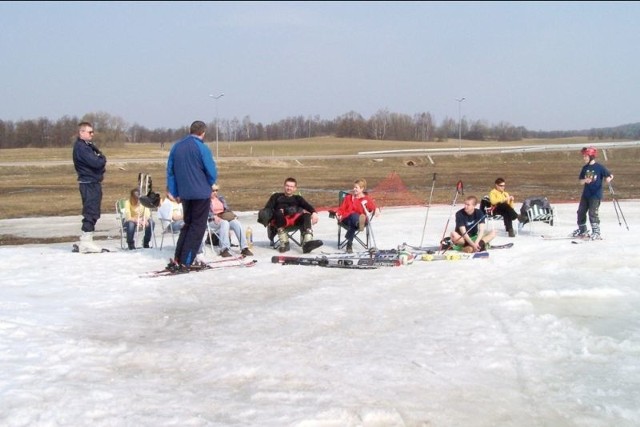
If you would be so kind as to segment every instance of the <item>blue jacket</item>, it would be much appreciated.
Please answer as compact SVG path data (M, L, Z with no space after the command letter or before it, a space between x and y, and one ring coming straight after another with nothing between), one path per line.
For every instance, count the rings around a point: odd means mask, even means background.
M612 175L607 168L601 164L594 162L593 164L589 163L583 166L579 175L579 179L584 179L588 177L592 178L592 182L588 184L584 184L582 196L584 198L594 198L603 199L603 188L602 188L604 180Z
M196 200L209 199L211 194L211 186L216 182L217 176L217 169L210 150L203 142L202 140L194 135L189 135L174 144L170 152L167 165L167 184L170 194L183 200Z
M107 161L105 156L101 152L92 142L83 140L78 138L75 143L73 149L73 161L75 169L77 173L79 183L99 183L103 181Z

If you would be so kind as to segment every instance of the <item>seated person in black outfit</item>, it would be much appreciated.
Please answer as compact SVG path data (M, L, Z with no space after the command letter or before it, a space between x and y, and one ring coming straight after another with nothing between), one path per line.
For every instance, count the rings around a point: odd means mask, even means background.
M489 196L491 205L493 208L493 213L503 217L505 228L508 233L509 237L515 237L516 235L513 229L513 221L517 219L522 223L524 222L523 218L514 210L514 197L505 191L506 183L503 178L497 178L495 181L495 188L490 191Z
M289 240L285 228L295 225L300 228L302 236L302 247L304 253L308 253L324 243L320 240L313 240L313 233L312 226L318 222L318 215L313 206L309 203L300 195L296 194L297 188L297 182L295 178L289 177L284 181L284 192L272 194L265 206L266 209L271 209L273 213L272 221L277 230L277 234L280 241L279 252L286 252L290 249Z

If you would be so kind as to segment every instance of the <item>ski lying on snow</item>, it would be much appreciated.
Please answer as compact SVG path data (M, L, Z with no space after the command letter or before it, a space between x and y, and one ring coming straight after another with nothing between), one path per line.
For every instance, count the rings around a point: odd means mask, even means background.
M573 244L579 244L591 241L591 240L590 236L578 237L580 236L547 236L543 235L542 238L545 240L571 240L572 245Z
M487 250L506 249L510 248L514 246L514 243L510 242L512 243L509 243L498 245L489 244L487 247Z
M582 239L576 239L571 241L572 244L580 244L590 242L594 242L601 241L604 239L600 239L592 240L589 238L586 238Z
M437 251L440 247L430 247L419 250L407 249L407 247L401 246L397 249L389 249L370 251L363 251L350 253L340 252L323 252L323 257L331 259L360 259L371 258L377 260L399 260L401 255L412 256L417 256L423 253L433 253L433 251Z
M171 271L166 269L147 272L139 276L143 278L162 277L186 274L207 271L219 270L227 268L248 267L254 266L257 262L257 260L245 261L237 260L232 258L228 261L237 261L234 263L223 263L223 260L215 261L207 263L205 267L198 268L194 268L184 271Z
M437 254L443 250L440 246L420 247L416 247L409 245L405 243L403 248L410 248L407 250L417 256L425 254ZM500 245L488 244L487 247L488 252L492 250L507 249L513 247L515 243L512 242ZM457 252L461 252L461 247L457 250L455 245L453 249L449 249Z
M403 243L402 247L406 249L410 249L412 251L410 252L419 253L434 253L440 250L442 250L441 249L440 245L425 246L419 247L421 246L413 246L406 243Z
M441 254L424 254L419 258L423 261L437 261L441 260L450 261L469 260L480 259L486 259L489 257L489 253L485 251L485 252L470 253L460 252L454 251L456 252L449 252Z
M282 265L292 265L317 266L331 268L367 269L374 269L378 268L378 264L375 264L373 259L369 258L343 258L311 257L285 256L279 255L281 256L273 256L271 259L272 263L278 263Z
M565 236L557 235L542 235L541 237L545 240L588 240L591 238L588 236L584 237L580 237L569 235L563 235Z
M331 253L322 256L329 260L357 260L362 265L393 266L397 266L411 264L417 255L411 251L391 249L392 250L381 250L374 253L367 252L349 253Z
M322 251L322 256L327 257L343 257L360 258L373 257L394 256L398 256L398 250L394 249L387 249L383 250L379 250L361 251L349 253L343 252L328 252Z

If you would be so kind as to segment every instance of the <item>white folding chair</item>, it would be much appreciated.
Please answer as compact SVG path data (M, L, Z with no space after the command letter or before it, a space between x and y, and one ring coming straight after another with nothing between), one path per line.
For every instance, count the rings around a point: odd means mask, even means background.
M550 226L554 226L557 221L555 210L553 207L546 208L542 207L537 204L532 204L530 208L526 210L528 222L523 226L529 225L531 234L534 234L534 222L541 222L549 224Z
M120 233L120 241L121 249L127 249L126 240L126 231L124 227L124 220L125 216L124 211L125 203L126 199L118 199L115 204L116 215L116 219Z
M173 225L176 222L171 219L164 218L159 215L158 219L161 225L162 232L161 233L161 242L159 248L162 251L164 239L166 234L170 234L172 239L173 247L176 244L175 239L175 234L179 234L179 229L175 231Z

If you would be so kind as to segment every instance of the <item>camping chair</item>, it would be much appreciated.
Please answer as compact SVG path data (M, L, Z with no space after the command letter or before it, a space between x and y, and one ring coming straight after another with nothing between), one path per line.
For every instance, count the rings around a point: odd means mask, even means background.
M179 230L174 231L173 225L175 221L173 219L164 217L159 209L158 214L158 219L160 223L162 231L161 234L161 242L159 248L161 251L163 247L164 238L166 234L170 234L173 242L174 247L176 243L175 238L175 234L179 234Z
M205 234L205 246L208 245L211 249L214 255L215 253L214 247L219 247L220 237L220 232L219 228L215 225L211 225L213 218L211 213L210 213L208 222L207 226L207 230ZM230 240L231 246L235 246L231 241L232 235L236 235L230 230L230 234L229 238Z
M118 199L115 204L116 214L116 220L118 224L118 228L120 232L120 241L121 249L127 249L126 240L126 230L124 227L124 222L125 216L124 211L125 203L126 199Z
M521 209L521 215L526 217L527 221L523 226L529 225L531 234L534 234L534 222L541 222L546 223L553 227L557 220L555 209L550 204L547 198L543 196L526 198Z
M300 247L302 247L302 235L301 228L294 223L302 213L297 213L290 215L285 215L286 224L284 228L290 242L293 242ZM271 219L266 226L267 230L267 235L270 242L270 246L275 249L279 248L280 241L277 234L277 228L275 224L275 219ZM303 193L299 190L294 193L299 196ZM263 225L266 223L259 220ZM299 237L295 236L300 232ZM276 192L272 192L273 195Z
M480 209L486 216L488 227L491 230L495 229L494 221L502 222L503 220L502 215L496 214L494 213L495 207L491 205L490 199L488 195L485 195L482 199L480 203Z
M293 242L300 247L302 247L302 237L301 230L299 226L294 223L303 213L296 213L294 214L285 216L286 223L284 228L290 242ZM277 228L275 224L275 220L272 219L269 223L267 230L267 234L270 242L270 246L275 249L279 248L280 241L278 237ZM296 236L299 232L300 236Z
M353 240L357 242L366 250L370 250L370 225L369 225L373 218L374 212L370 212L371 216L367 218L367 222L364 231L364 237L360 236L361 231L356 230ZM348 241L344 239L342 233L348 230L347 226L342 223L341 221L337 221L338 229L338 244L337 242L338 249L343 249L347 245ZM338 206L342 206L341 205L344 199L349 192L343 190L339 192L339 197Z

